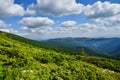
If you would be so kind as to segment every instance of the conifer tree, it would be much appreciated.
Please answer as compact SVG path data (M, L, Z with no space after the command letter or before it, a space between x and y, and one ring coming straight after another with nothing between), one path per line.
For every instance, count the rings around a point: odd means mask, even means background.
M84 48L81 48L80 53L81 57L82 56L86 54Z

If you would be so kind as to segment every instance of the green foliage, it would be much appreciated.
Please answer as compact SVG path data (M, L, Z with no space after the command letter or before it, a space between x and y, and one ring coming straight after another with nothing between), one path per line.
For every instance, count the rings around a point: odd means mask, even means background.
M86 51L85 53L84 48L81 48L80 53L80 55L85 56L86 55Z
M35 43L27 44L27 40L29 42L29 40L10 34L2 32L0 32L0 80L120 80L120 73L109 71L112 69L108 68L110 70L102 69L105 67L101 68L98 68L105 63L104 62L104 60L102 65L102 60L101 59L101 64L99 64L100 66L98 66L91 62L87 62L87 56L73 55L66 55L65 53L57 52L53 50L43 48L39 47L35 47L34 45L31 45ZM116 66L120 64L113 61L113 63L117 63L116 64L115 66L119 68L120 67ZM114 68L114 71L116 69L118 68ZM91 63L93 64L88 64Z
M89 57L85 56L87 57L81 57L81 60L86 62L89 63L94 64L96 66L107 69L117 72L120 72L120 60L117 60L109 58L104 58L93 56L87 56Z

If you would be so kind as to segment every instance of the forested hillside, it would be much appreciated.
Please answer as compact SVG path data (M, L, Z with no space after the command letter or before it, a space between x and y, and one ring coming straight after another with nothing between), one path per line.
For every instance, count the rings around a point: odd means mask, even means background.
M90 54L95 55L108 57L112 56L110 57L120 58L120 38L74 38L71 37L67 38L63 38L53 39L43 41L45 42L52 45L60 47L63 47L70 50L72 49L72 51L76 52L80 52L79 51L82 46L86 51L87 52Z
M23 38L16 35L11 34L3 32L0 32L0 80L120 80L120 60L118 59L105 58L94 56L85 55L88 54L83 50L85 49L80 50L80 52L75 55L70 55L69 51L67 55L64 50L59 52L55 50L57 50L57 47L54 51L53 47L51 50L50 46L52 47L52 45L49 45L46 43L38 42L36 41ZM48 47L44 47L44 45L46 46Z

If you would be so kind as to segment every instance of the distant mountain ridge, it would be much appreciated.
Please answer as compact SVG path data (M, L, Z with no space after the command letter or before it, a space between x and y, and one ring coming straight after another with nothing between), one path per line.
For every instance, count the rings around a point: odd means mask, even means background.
M93 49L94 52L95 50L101 52L101 54L105 54L111 56L120 57L119 54L120 56L120 38L72 38L68 37L70 38L60 38L47 40L44 42L50 43L55 45L64 47L68 47L68 46L73 48L81 46L81 47L85 47L91 49Z
M9 38L12 39L22 42L26 43L27 44L33 45L33 46L42 48L51 50L55 50L55 51L67 54L70 54L74 55L79 54L81 49L84 48L85 51L89 54L100 56L106 56L104 57L108 56L108 57L110 56L118 58L120 58L120 38L69 38L71 37L67 38L60 38L47 40L41 41L30 40L16 35L8 33L5 33L0 31L0 34L2 34L2 33Z

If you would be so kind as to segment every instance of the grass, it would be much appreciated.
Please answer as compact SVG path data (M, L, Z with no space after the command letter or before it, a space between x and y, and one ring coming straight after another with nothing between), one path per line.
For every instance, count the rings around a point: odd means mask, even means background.
M3 80L120 80L120 76L119 69L116 68L110 69L111 65L108 69L108 67L105 68L101 65L109 65L107 64L106 64L109 59L93 56L75 55L67 55L66 53L56 52L56 51L38 47L33 46L35 45L28 44L23 41L20 41L16 39L11 38L5 35L8 35L8 33L0 32L0 79ZM111 64L116 63L117 65L114 65L119 68L118 65L120 65L120 63L115 60L110 59L111 61ZM91 62L86 61L91 58ZM22 39L24 39L18 36L17 36L18 38ZM95 63L96 59L98 62L99 63ZM13 37L15 36L11 34L12 38ZM103 63L103 64L100 63L104 62ZM111 71L114 70L114 72ZM99 64L100 66L97 65ZM116 70L118 71L115 71Z

